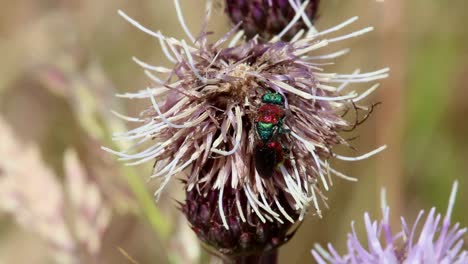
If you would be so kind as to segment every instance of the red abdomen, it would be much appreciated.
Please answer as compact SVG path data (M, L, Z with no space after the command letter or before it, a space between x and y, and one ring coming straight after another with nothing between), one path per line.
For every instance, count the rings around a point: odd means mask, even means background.
M258 173L262 178L270 178L273 174L276 168L283 160L283 147L279 142L275 141L270 141L266 143L261 142L256 145L254 156L255 160L255 166Z

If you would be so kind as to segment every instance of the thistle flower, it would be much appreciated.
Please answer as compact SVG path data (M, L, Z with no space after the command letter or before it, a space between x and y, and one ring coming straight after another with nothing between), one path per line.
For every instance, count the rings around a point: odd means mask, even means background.
M357 180L332 169L328 160L333 157L344 160L360 160L384 150L384 146L358 157L345 157L332 152L333 146L349 144L338 132L352 129L363 120L348 122L342 116L351 109L355 112L370 112L372 107L359 106L358 102L374 91L378 84L359 95L356 91L343 92L348 83L370 82L387 77L388 68L366 73L339 74L323 72L322 60L330 60L345 54L348 49L318 56L317 50L327 45L369 32L371 27L330 39L326 36L356 21L357 17L318 33L304 14L305 4L301 7L299 15L310 28L298 32L289 43L280 41L286 30L264 43L255 38L246 42L239 42L243 33L235 27L215 43L208 43L204 29L196 39L186 26L179 3L174 1L179 20L191 43L175 39L147 29L121 11L120 15L138 29L158 39L165 55L173 64L172 68L153 66L134 57L135 62L145 69L145 73L157 85L135 93L124 93L119 97L150 100L152 107L142 112L138 118L115 114L140 126L125 133L115 133L114 140L135 140L135 145L123 152L104 148L131 166L155 160L152 178L162 181L155 193L157 199L166 185L177 175L181 174L188 198L181 208L201 240L226 255L246 254L248 250L262 251L275 248L288 240L289 236L287 232L292 225L303 218L311 203L316 214L321 215L320 202L327 199L321 190L329 190L332 174L351 181ZM266 142L259 137L258 128L266 93L280 98L281 105L273 108L285 114L271 131L274 135ZM264 161L262 155L255 155L261 147L272 147ZM270 175L259 173L259 163L270 167ZM211 6L208 0L207 20L210 16ZM297 20L293 20L285 27L290 28ZM264 162L268 157L273 161Z
M316 15L320 0L305 1L301 0L252 0L248 1L244 0L226 0L226 11L234 25L241 23L241 26L244 31L247 38L250 39L257 35L266 40L270 39L274 36L281 33L283 30L287 31L282 38L284 40L290 40L300 29L307 30L309 21L313 21ZM301 20L299 16L301 13L297 11L301 8L305 9L301 16L306 16L308 19ZM291 28L285 29L292 20L296 20L296 23L291 24Z
M384 194L382 199L383 203L382 208L383 219L379 221L371 221L368 212L364 216L368 242L368 248L359 241L352 222L352 233L348 234L348 252L341 257L330 243L328 246L328 252L317 244L316 249L312 250L312 254L319 264L331 263L337 264L356 263L412 263L438 263L457 264L468 263L468 251L462 249L464 242L462 238L465 233L466 235L467 227L461 228L459 224L451 225L451 216L458 186L458 182L454 182L447 211L444 217L435 213L435 208L431 209L418 236L418 225L425 211L420 211L414 225L410 228L403 217L401 218L402 224L401 231L395 234L392 233L389 221L390 208L385 203L385 199Z

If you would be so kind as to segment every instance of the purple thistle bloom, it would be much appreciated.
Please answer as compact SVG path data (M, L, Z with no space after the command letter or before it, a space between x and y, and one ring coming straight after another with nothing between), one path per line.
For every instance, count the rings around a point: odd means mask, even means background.
M348 234L348 238L347 245L348 251L345 255L340 256L331 244L328 244L328 252L317 244L311 253L319 264L333 263L334 264L344 264L357 263L361 264L382 263L395 264L399 263L410 264L435 263L454 264L464 264L468 263L468 251L462 249L464 243L463 236L467 231L466 227L460 229L460 224L451 225L451 216L456 196L458 186L458 182L455 182L452 189L447 211L443 219L441 214L436 214L435 208L431 209L418 236L418 224L425 212L421 210L414 224L410 229L403 217L401 218L402 224L401 231L395 234L392 233L389 221L390 208L385 203L385 196L383 195L383 204L382 208L383 218L380 222L374 221L372 222L367 211L364 216L368 244L368 248L359 241L354 226L354 221L352 224L352 233Z
M195 39L185 23L179 1L175 0L177 15L189 41L179 40L147 29L121 11L120 15L140 30L158 39L165 55L172 64L169 68L151 65L134 58L155 85L139 92L118 95L125 98L146 100L152 105L137 117L119 116L140 126L127 132L114 134L114 140L134 140L135 144L125 151L104 149L118 156L129 165L155 161L152 179L160 180L160 188L154 193L158 198L165 187L175 176L181 176L187 197L181 208L200 239L225 255L239 255L272 250L284 243L291 237L288 229L301 220L311 206L316 215L321 216L321 204L327 205L325 193L333 183L331 175L353 181L357 180L330 167L329 159L334 158L349 161L365 159L383 150L385 146L357 157L345 157L332 152L337 145L350 146L339 132L352 130L366 119L374 107L359 105L360 101L377 89L378 84L363 92L345 90L348 84L373 82L388 77L388 68L362 73L357 70L350 74L326 73L323 68L330 61L347 53L348 49L325 54L317 53L320 48L372 31L370 27L335 37L328 36L356 21L356 16L339 25L320 32L314 28L306 16L294 16L307 21L308 28L297 32L289 43L280 40L289 30L285 30L265 42L254 38L248 41L241 41L243 34L236 26L214 44L208 41L205 29ZM283 100L281 111L285 112L281 130L275 136L282 159L269 163L273 172L267 177L260 175L254 155L260 139L256 127L260 109L264 103L262 98L266 93L280 95ZM356 114L355 122L349 122L343 117L349 112ZM298 22L293 19L286 29ZM207 19L212 10L208 4Z

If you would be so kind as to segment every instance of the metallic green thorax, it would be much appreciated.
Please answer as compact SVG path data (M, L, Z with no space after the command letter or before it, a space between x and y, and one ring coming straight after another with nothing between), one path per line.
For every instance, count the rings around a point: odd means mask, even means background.
M275 125L268 123L258 122L257 125L257 132L260 138L264 141L265 141L269 140L272 136L274 131L274 127Z
M282 95L278 93L267 93L262 96L262 102L264 103L280 105L284 105L284 99Z

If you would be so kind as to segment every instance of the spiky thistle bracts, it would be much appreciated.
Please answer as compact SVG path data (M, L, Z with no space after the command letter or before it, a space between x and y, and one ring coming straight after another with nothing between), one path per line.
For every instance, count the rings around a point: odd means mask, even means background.
M286 201L285 193L280 192L276 198L277 204L271 205L271 210L280 210L290 217L290 221L274 221L270 218L266 223L261 219L257 217L252 217L247 211L246 216L241 208L247 208L251 197L237 191L229 186L226 187L221 194L219 190L214 189L202 194L194 189L187 192L187 197L185 203L180 205L182 209L198 238L213 251L232 258L237 256L250 255L260 252L264 252L271 251L287 242L294 235L295 231L299 225L293 230L293 219L298 217L297 212L287 204L283 208L278 201ZM227 220L228 230L224 227L222 218L218 211L219 208L223 208L223 214ZM221 203L218 203L220 194L223 196Z
M223 228L230 229L223 203L225 188L235 191L235 205L241 220L247 222L256 217L262 222L294 222L302 219L308 207L312 204L317 215L321 214L319 203L327 201L322 190L328 190L332 183L330 174L350 180L356 180L331 168L328 160L333 157L345 160L359 160L380 152L384 147L358 157L346 157L334 154L332 150L335 145L349 145L338 133L354 126L341 116L348 109L370 109L357 103L376 89L378 84L360 94L355 91L343 92L348 83L367 83L387 77L388 68L366 73L339 74L323 72L323 60L331 60L344 54L347 50L321 55L315 55L317 50L330 44L372 31L371 27L337 37L327 38L328 34L338 31L358 19L355 17L327 30L319 32L310 25L308 31L301 30L288 42L280 42L281 36L276 34L269 42L262 43L255 39L239 43L243 33L235 27L215 43L209 43L204 31L195 39L185 23L177 0L175 4L179 20L190 41L178 40L147 29L121 11L120 15L137 28L157 38L168 60L173 63L173 68L154 66L135 58L135 62L144 68L148 77L156 83L156 87L146 89L136 93L126 93L118 96L133 99L150 99L152 107L136 118L117 115L140 126L127 132L115 134L114 140L131 140L137 142L130 149L121 151L106 150L115 154L130 166L156 160L152 178L162 180L155 194L158 198L164 188L176 175L187 172L183 177L187 192L196 191L204 197L213 190L217 192L217 209ZM254 124L257 111L261 104L261 97L268 92L277 92L285 98L284 106L287 112L284 127L290 132L279 135L282 142L286 142L289 150L283 163L279 165L273 176L267 179L260 177L255 169L253 158L256 137ZM292 208L294 213L290 215L285 208ZM161 74L165 77L158 77L154 73ZM304 5L298 12L304 12ZM162 98L161 103L155 98Z

